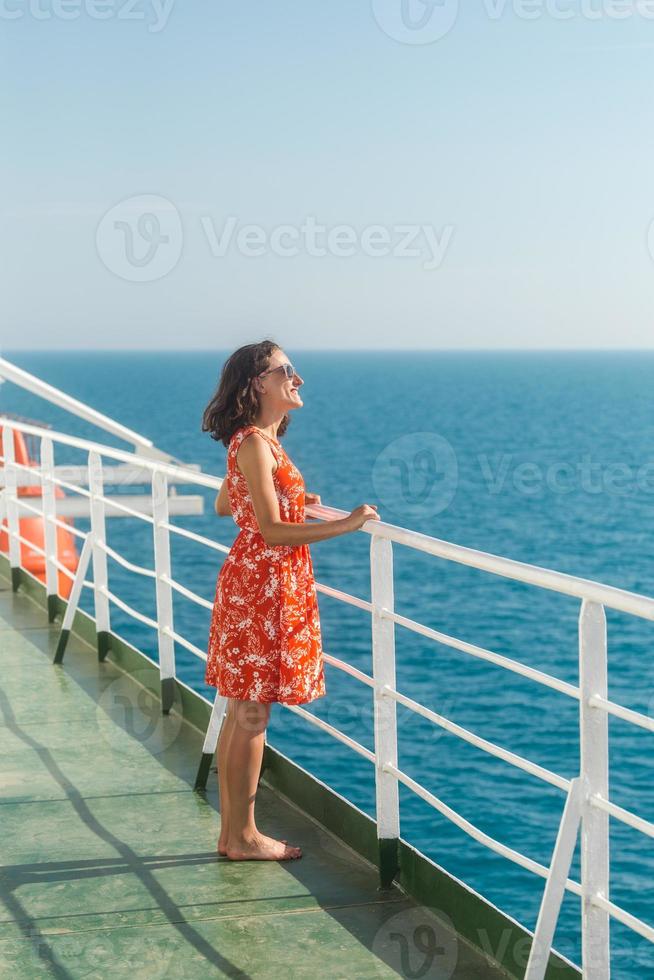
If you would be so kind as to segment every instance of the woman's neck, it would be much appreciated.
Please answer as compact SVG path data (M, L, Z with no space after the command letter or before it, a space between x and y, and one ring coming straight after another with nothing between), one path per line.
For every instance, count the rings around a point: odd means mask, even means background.
M256 428L257 428L276 441L278 441L277 431L279 427L280 422L276 422L266 425L262 424L255 420L254 424Z

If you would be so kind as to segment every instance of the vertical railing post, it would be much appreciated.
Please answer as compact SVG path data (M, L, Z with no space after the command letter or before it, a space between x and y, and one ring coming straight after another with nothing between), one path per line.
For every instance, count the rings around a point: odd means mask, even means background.
M55 561L57 557L57 528L54 522L56 511L54 475L54 454L52 438L42 436L40 444L41 492L44 527L45 577L48 618L48 622L54 622L57 613L58 579L59 574Z
M173 601L172 588L168 581L171 577L170 534L167 526L169 519L167 476L163 472L155 470L152 476L152 501L157 618L158 628L158 651L162 709L164 713L168 713L174 701L175 689L175 656L173 635Z
M6 512L9 543L9 558L11 569L12 591L17 592L20 583L21 543L18 537L20 524L19 522L17 486L17 469L15 463L14 430L4 421L3 426L3 446Z
M108 588L107 556L100 544L106 544L105 505L103 500L99 499L104 493L102 458L96 451L90 451L88 457L89 489L92 495L89 499L91 528L93 541L93 572L94 606L96 625L96 640L99 660L104 661L110 646L110 617L109 598L103 590Z
M583 599L579 617L580 732L580 765L583 794L581 824L582 950L582 967L584 980L609 980L610 966L609 913L591 903L593 896L600 895L609 900L609 817L606 812L591 804L591 797L597 794L608 800L609 789L608 768L608 713L590 704L590 699L594 694L607 699L607 643L605 611L602 605Z
M374 689L374 728L376 809L379 858L380 884L383 889L389 887L398 869L398 843L400 830L398 781L395 776L383 768L388 763L397 768L397 724L395 700L385 695L382 688L386 685L395 688L395 623L381 614L382 608L394 611L393 562L392 542L373 533L370 546L372 619L372 649Z

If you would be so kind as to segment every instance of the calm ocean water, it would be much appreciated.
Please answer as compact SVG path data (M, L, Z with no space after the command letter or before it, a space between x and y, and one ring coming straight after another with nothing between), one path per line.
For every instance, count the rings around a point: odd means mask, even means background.
M285 350L304 378L303 408L295 412L284 443L311 491L320 493L323 503L349 510L364 502L377 503L381 519L460 544L654 596L651 526L654 497L654 353L377 353L373 352L313 353ZM438 630L510 657L577 684L577 621L580 602L394 546L396 610ZM578 772L578 703L571 698L397 627L397 689L470 730L570 779ZM60 353L8 352L7 358L151 438L157 446L222 476L226 449L200 430L200 416L219 376L225 353ZM549 865L564 801L563 794L398 707L399 767L486 833L545 865ZM544 881L478 844L401 785L401 836L531 929L535 926ZM374 816L374 777L370 763L275 704L268 733L269 742ZM608 611L609 698L643 713L654 713L653 623ZM610 717L610 794L615 803L654 821L651 734ZM612 900L646 921L652 921L653 841L611 819ZM359 533L311 545L317 580L369 600L369 536ZM372 749L372 718L369 688L326 665L327 696L310 705L311 710ZM325 651L371 672L370 620L366 613L319 595ZM173 543L173 575L181 583L212 601L221 557L179 537ZM634 933L612 920L612 975L619 980L654 978L654 948ZM121 444L10 385L2 387L2 407L113 445ZM109 521L109 545L151 568L152 546L149 526L132 521ZM111 589L152 617L155 611L152 584L110 562ZM175 594L175 629L203 649L206 645L209 613ZM554 945L576 961L580 961L579 898L567 892ZM175 521L229 545L236 534L233 522L213 515L213 493L206 492L205 515ZM156 646L151 631L114 608L111 626L156 657ZM214 692L203 684L204 665L178 645L178 674L209 697ZM570 877L580 879L578 847ZM60 455L60 463L80 460L75 452Z

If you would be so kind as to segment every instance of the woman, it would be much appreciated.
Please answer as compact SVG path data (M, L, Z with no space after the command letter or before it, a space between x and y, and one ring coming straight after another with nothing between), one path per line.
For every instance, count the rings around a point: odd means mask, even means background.
M218 574L209 638L205 681L229 700L217 747L221 824L218 852L232 860L286 860L302 857L300 848L262 834L255 825L254 806L271 703L305 704L325 694L319 612L309 544L357 530L368 520L379 520L375 505L363 504L345 518L312 525L305 521L305 503L320 503L319 495L305 492L304 481L279 441L288 428L290 412L304 405L298 390L303 382L280 347L269 339L237 349L225 363L217 389L203 416L202 429L227 446L227 473L215 502L217 514L232 515L240 530Z

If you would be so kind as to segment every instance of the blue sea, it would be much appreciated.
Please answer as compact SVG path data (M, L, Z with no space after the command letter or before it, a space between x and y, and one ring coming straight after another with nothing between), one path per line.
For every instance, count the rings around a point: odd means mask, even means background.
M652 521L654 510L654 352L310 352L284 348L304 380L302 408L294 412L284 443L308 485L327 504L349 511L364 502L377 504L382 520L462 545L654 596ZM578 601L394 545L396 611L440 631L516 659L574 684L578 683ZM218 476L224 474L225 448L199 429L227 352L13 352L5 357L150 438L155 445ZM460 725L569 779L579 772L578 703L569 697L397 626L397 689ZM564 804L564 793L467 744L398 705L399 767L488 835L548 866ZM532 930L535 925L545 881L481 846L401 784L401 836ZM275 703L267 740L373 816L375 807L373 768L366 760ZM607 609L610 699L646 714L654 712L653 623ZM653 821L652 734L610 717L610 795L614 803ZM650 923L653 919L654 849L652 839L610 819L611 900ZM317 582L370 599L369 534L355 533L311 545ZM307 707L372 750L370 689L327 664L327 695ZM324 650L371 673L370 615L319 593ZM177 536L173 542L173 576L211 601L222 556ZM654 978L654 947L612 919L612 976L619 980ZM124 444L7 384L0 394L2 407L124 449ZM152 567L151 527L135 520L109 520L108 543L134 561ZM153 584L110 562L110 588L151 617L155 615ZM183 486L179 492L205 496L205 514L175 522L231 545L235 524L213 513L213 492ZM580 962L580 900L567 892L555 938L556 949ZM175 594L175 630L206 649L209 613ZM150 630L114 607L111 626L156 658L156 640ZM178 676L210 698L214 691L203 684L204 664L177 645ZM79 452L58 454L59 463L80 461ZM580 880L579 848L569 877Z

